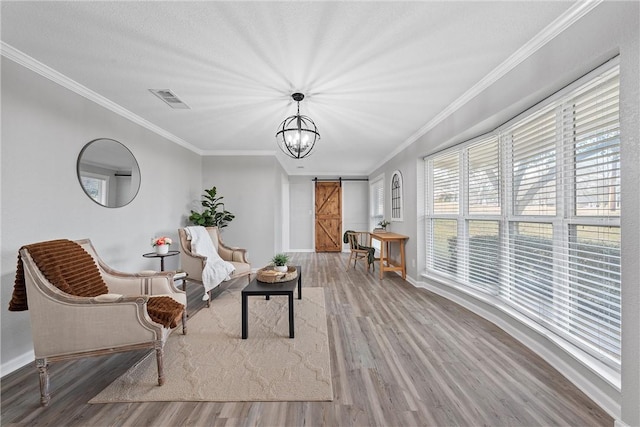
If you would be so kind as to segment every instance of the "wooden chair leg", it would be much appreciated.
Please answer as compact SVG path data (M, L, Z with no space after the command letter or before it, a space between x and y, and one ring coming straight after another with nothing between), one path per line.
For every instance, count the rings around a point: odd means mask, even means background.
M36 359L36 365L39 371L40 389L41 399L41 405L45 407L49 404L50 400L49 385L48 362L46 358Z
M165 379L164 375L163 360L163 354L164 352L163 347L164 343L160 341L156 341L154 346L155 346L157 362L158 378L158 385L161 386L164 384Z
M347 265L346 271L347 269L347 272L350 267L350 264L353 257L354 252L351 252L350 255ZM354 264L354 269L355 267L355 262Z
M187 333L187 324L186 326L187 320L187 311L186 306L182 314L182 325L183 335L186 335Z

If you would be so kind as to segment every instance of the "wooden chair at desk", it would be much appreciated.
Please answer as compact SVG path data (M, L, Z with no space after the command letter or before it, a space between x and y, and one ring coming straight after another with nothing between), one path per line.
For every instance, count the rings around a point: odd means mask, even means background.
M371 245L371 240L368 232L356 231L349 230L345 232L343 240L345 243L349 243L350 249L350 256L347 265L347 271L349 268L353 259L353 267L355 268L358 260L365 260L367 263L367 271L372 267L375 272L374 259L375 261L375 249Z

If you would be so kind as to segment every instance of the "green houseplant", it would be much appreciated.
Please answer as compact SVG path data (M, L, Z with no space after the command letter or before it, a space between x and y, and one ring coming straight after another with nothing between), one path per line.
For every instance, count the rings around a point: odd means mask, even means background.
M278 271L285 272L287 271L287 264L290 258L289 256L283 253L277 253L271 260L271 262L275 265L275 269Z
M384 219L377 224L382 228L382 229L386 231L386 227L391 223L385 219Z
M224 198L221 196L217 196L217 190L215 186L210 189L205 189L201 203L205 209L200 213L192 210L189 219L194 225L198 225L208 227L216 226L221 229L227 226L235 217L235 215L225 209L224 204L220 201Z

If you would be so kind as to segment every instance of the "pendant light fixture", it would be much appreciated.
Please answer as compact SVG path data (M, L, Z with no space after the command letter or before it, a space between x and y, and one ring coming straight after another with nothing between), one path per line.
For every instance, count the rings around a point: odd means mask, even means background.
M297 114L286 118L279 126L276 135L276 139L279 147L285 154L293 158L298 159L307 157L311 152L315 145L316 141L320 139L320 135L316 126L312 119L306 116L300 114L300 103L304 98L304 94L295 92L292 96L293 100L297 102Z

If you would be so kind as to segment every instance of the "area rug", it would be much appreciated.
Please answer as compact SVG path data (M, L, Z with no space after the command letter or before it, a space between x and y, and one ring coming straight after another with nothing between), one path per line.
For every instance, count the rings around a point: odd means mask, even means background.
M322 288L303 288L301 301L295 297L295 338L289 338L288 319L288 297L273 295L269 301L261 297L249 297L249 319L248 340L241 339L241 296L239 290L225 292L211 302L211 308L204 308L188 320L188 335L182 335L180 326L168 339L164 351L165 385L157 386L156 352L152 352L88 402L90 403L172 401L329 401L333 398L324 293Z

